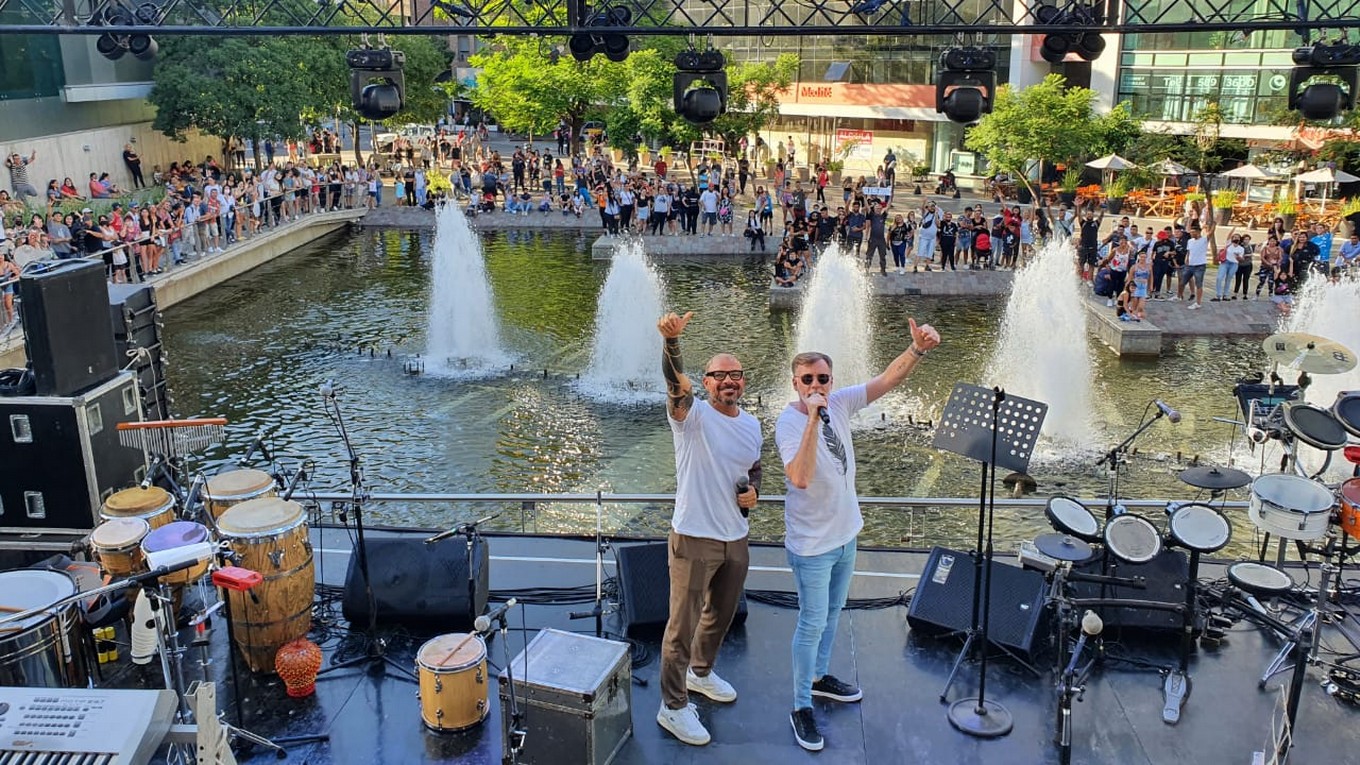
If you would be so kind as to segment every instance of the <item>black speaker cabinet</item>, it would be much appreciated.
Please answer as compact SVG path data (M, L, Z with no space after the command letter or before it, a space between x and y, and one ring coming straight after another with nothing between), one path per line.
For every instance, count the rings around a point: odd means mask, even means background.
M157 306L153 286L145 284L109 284L107 288L116 352L122 366L131 369L137 378L145 416L150 420L170 419L171 413L162 345L161 316Z
M120 367L113 340L113 331L107 301L105 267L101 260L75 259L56 262L42 270L29 272L20 279L21 314L28 358L32 362L38 396L72 396L111 379Z
M935 546L931 552L909 606L907 620L913 632L931 636L955 634L962 636L971 626L975 571L973 558L967 553ZM1029 662L1043 644L1045 582L1042 574L993 561L991 565L991 594L989 614L989 641L1015 653Z
M1106 586L1104 594L1106 598L1160 602L1172 607L1185 602L1189 570L1187 553L1177 550L1164 550L1155 558L1146 564L1132 564L1112 559L1109 574L1113 576L1145 579L1145 588ZM1105 626L1161 631L1184 629L1183 617L1173 610L1141 608L1109 607L1100 610ZM1077 582L1072 585L1075 598L1101 598L1101 585L1093 583ZM1102 560L1098 557L1080 568L1081 572L1099 574Z
M367 557L378 621L451 631L471 631L474 619L485 611L489 588L489 552L486 539L475 537L471 554L472 574L470 582L468 545L463 537L453 537L434 544L425 544L422 539L371 537L367 538ZM343 613L353 628L367 627L370 611L357 550L350 557L342 603Z
M123 372L102 385L75 397L0 397L0 532L85 532L95 527L101 502L108 494L136 483L145 464L142 450L120 445L116 424L141 420L140 401L133 375Z
M669 602L670 586L668 562L668 542L616 546L615 550L621 605L626 631L629 635L655 633L662 631L669 617ZM733 621L733 626L745 624L748 613L747 599L743 591Z

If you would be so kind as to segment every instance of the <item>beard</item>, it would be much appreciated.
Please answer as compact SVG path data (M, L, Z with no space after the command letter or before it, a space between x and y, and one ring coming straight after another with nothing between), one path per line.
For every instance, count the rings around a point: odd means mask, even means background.
M713 396L713 402L725 406L733 406L738 403L742 395L742 388L739 386L724 385L719 387Z

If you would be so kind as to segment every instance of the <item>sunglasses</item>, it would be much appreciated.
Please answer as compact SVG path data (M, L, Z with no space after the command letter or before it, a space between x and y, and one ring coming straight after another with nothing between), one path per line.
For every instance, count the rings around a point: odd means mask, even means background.
M744 380L744 370L718 370L705 373L705 377L710 377L720 382L729 379L736 381Z
M831 381L832 377L830 374L823 373L821 374L805 374L798 378L804 386L813 384L814 380L819 384L826 385Z

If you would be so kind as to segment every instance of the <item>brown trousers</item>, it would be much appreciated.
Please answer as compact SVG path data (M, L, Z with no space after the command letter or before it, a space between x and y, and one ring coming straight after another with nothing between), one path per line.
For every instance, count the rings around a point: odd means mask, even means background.
M668 539L668 557L670 576L670 616L663 635L660 677L663 703L670 709L679 709L689 703L685 677L687 669L693 669L696 675L705 676L711 671L719 648L732 621L743 590L749 563L748 538L728 542L682 535L671 529Z

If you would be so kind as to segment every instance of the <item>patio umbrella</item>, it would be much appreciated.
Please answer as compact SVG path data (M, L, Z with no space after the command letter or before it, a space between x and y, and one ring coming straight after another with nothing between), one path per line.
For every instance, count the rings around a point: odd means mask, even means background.
M1245 183L1243 196L1244 200L1248 199L1252 180L1273 178L1274 174L1260 167L1253 164L1246 164L1220 174L1221 177L1237 178L1244 179Z
M1152 169L1163 177L1161 192L1161 196L1165 198L1165 191L1167 178L1171 176L1179 176L1191 174L1193 171L1189 168L1168 158L1166 158L1152 166Z
M1131 169L1139 166L1115 154L1111 154L1092 161L1087 163L1086 166L1102 170L1102 182L1107 184L1115 171Z
M1319 169L1300 174L1294 177L1293 181L1297 183L1315 183L1323 185L1323 193L1320 211L1325 212L1327 197L1328 186L1334 183L1347 183L1360 181L1360 177L1342 171L1329 168L1319 168Z

